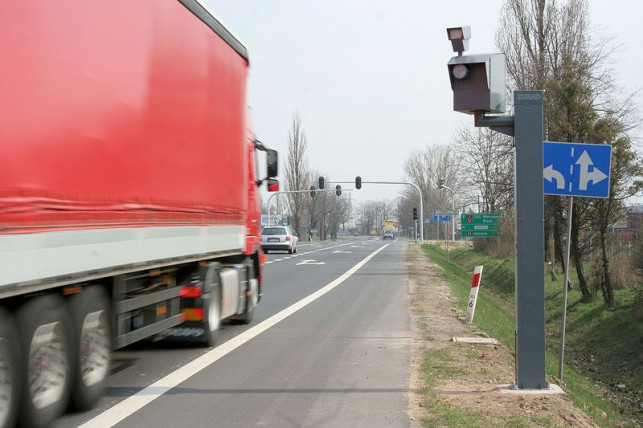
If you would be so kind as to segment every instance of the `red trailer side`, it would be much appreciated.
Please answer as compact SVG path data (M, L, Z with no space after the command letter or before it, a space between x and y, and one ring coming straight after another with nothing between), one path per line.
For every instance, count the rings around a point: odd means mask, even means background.
M0 64L0 223L5 234L48 230L176 225L244 224L246 207L245 130L247 61L178 1L127 1L92 2L32 0L6 3L0 16L0 49L5 59Z
M256 194L249 184L256 181L247 159L254 146L246 134L246 85L248 62L244 47L193 0L81 2L70 0L27 0L5 4L0 19L0 51L5 59L0 64L0 239L4 252L0 257L0 286L74 274L85 270L102 271L115 267L199 254L252 251L245 233L255 219L249 218L249 205L255 204Z

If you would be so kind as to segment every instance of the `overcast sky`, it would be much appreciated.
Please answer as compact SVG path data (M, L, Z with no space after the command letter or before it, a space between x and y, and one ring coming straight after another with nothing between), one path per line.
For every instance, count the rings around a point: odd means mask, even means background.
M427 0L206 0L212 10L248 47L250 58L249 102L258 139L280 152L282 182L287 150L287 137L293 114L298 111L308 142L309 167L336 181L349 181L359 174L364 181L404 181L404 162L412 150L435 144L449 144L459 126L473 127L472 117L452 111L452 97L446 65L453 53L446 35L446 27L470 25L472 32L468 53L496 53L494 42L502 0L461 0L457 2ZM621 48L613 57L618 74L618 83L631 92L642 87L643 59L638 34L643 8L641 0L590 0L591 25L602 35L614 37ZM352 192L353 201L396 198L399 186L366 185Z

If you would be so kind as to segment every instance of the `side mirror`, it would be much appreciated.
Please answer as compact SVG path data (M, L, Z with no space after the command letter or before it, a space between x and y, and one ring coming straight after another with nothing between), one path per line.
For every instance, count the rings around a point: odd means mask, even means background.
M278 176L278 152L270 148L267 152L267 174L269 178Z
M267 188L268 192L275 192L279 191L279 181L271 178L267 180Z

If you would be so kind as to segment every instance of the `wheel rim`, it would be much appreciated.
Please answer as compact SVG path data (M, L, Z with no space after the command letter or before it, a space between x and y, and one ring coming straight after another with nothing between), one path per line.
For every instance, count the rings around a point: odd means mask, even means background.
M258 281L255 279L251 279L250 282L252 297L252 307L253 309L256 305L257 307L259 297L258 288Z
M14 387L11 375L10 349L8 341L4 338L0 338L0 426L4 426L7 422L14 399L13 392L13 387Z
M29 389L34 407L40 410L61 400L68 374L68 363L65 350L65 343L63 326L61 322L48 323L37 328L32 338L28 363L28 371Z
M83 383L87 386L95 385L105 379L108 370L110 345L109 342L109 332L106 313L104 310L89 313L85 318L81 327L80 344L80 370Z
M210 293L208 316L208 322L210 331L212 332L217 330L219 325L219 302L216 293Z

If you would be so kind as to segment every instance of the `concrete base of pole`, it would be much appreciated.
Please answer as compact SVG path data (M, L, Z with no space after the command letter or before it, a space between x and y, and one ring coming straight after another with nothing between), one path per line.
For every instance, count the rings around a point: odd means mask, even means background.
M495 339L491 338L475 337L452 337L452 341L455 343L478 344L493 345L497 345L500 343Z
M516 385L513 383L508 385L499 385L497 388L500 393L512 394L519 395L560 395L564 396L567 394L557 385L549 383L548 388L540 389L518 389Z

